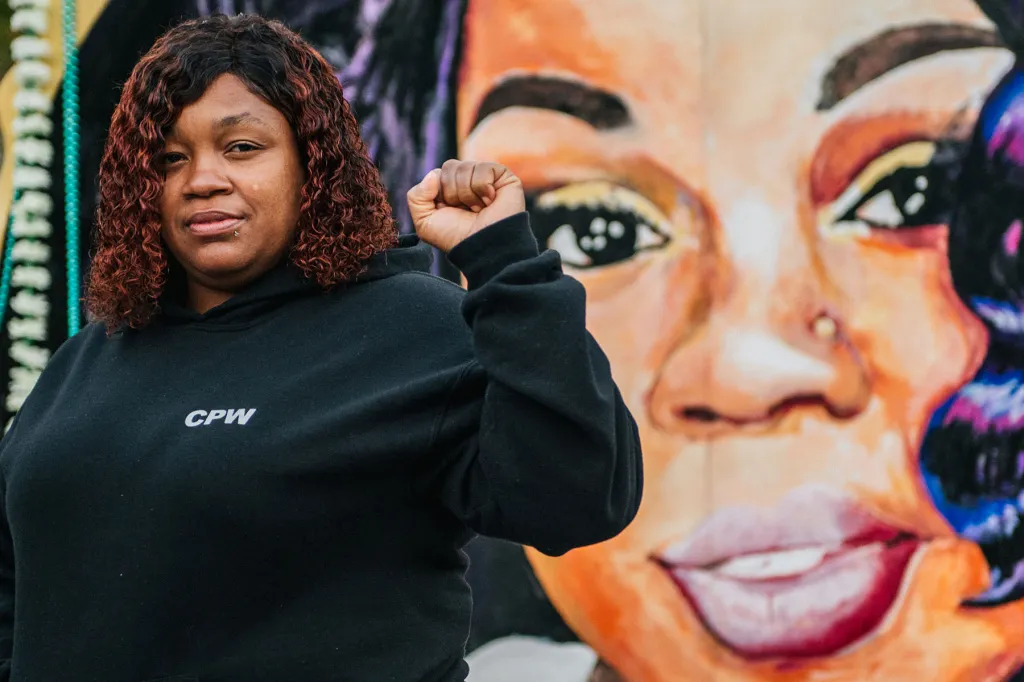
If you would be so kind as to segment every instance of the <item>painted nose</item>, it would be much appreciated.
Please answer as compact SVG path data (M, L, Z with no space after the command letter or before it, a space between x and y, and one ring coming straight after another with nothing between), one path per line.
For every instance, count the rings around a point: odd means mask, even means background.
M844 337L841 325L832 316L820 315L809 321L805 329L780 330L754 324L740 325L719 324L707 333L676 349L663 365L649 397L649 407L653 421L661 430L697 435L749 425L773 423L795 408L818 408L840 418L850 417L865 409L869 396L867 377L854 349Z

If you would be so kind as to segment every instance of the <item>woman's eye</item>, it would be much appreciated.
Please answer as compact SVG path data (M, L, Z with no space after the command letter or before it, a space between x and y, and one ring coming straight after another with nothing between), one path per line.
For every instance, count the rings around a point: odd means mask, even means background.
M160 162L161 166L166 167L171 166L185 159L183 154L172 152L165 152L160 158Z
M228 149L229 151L241 153L247 153L258 150L260 148L253 143L245 142L235 142L230 145Z
M933 163L936 147L934 142L914 142L902 146L878 157L855 179L843 194L830 207L831 218L827 226L839 231L845 228L855 230L901 230L946 224L948 220L948 189L945 171Z
M528 206L533 224L539 242L547 248L558 251L566 265L580 269L600 267L626 261L640 252L663 248L671 241L669 222L653 203L634 191L611 183L597 181L572 184L529 196Z

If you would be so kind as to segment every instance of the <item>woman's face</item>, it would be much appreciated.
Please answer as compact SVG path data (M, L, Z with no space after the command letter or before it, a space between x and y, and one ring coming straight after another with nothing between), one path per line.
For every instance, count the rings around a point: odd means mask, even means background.
M572 627L630 682L777 680L997 680L1019 665L1024 604L974 611L960 604L987 586L988 568L977 546L958 538L932 504L919 472L918 448L932 410L970 377L985 353L986 333L952 291L946 258L941 141L968 131L978 100L1011 63L970 0L707 2L688 0L477 0L470 3L457 115L462 158L496 160L513 168L531 191L534 226L588 290L589 327L611 359L617 380L641 428L647 486L639 516L619 538L554 559L530 553L533 564L551 599Z
M304 173L294 134L284 115L255 94L237 77L227 74L216 79L199 100L184 109L167 135L162 162L165 178L161 199L162 237L188 277L191 302L202 310L222 302L280 261L290 246L298 222Z

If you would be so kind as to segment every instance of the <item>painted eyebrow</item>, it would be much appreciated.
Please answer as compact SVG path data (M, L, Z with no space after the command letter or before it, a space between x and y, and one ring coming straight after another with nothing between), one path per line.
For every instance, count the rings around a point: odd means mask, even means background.
M554 111L572 116L599 130L606 130L624 127L634 122L629 109L620 97L602 89L569 79L547 76L516 76L503 81L487 93L477 111L471 129L476 127L488 116L510 107L524 107Z
M829 110L867 84L904 64L942 52L980 48L1006 47L997 31L987 28L957 23L928 23L890 29L856 45L839 56L822 79L821 94L817 107L819 111Z

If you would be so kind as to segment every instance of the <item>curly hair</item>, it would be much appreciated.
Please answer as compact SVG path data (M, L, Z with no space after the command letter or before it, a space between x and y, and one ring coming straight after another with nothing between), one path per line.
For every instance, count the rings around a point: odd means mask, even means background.
M91 316L112 330L124 326L141 329L157 314L171 264L161 234L159 203L164 177L159 162L167 132L184 108L198 100L218 76L231 73L284 115L294 131L307 176L302 191L301 211L290 259L305 275L326 289L357 276L370 256L397 243L398 233L389 202L388 193L360 135L358 125L331 66L316 51L283 24L257 16L213 16L184 22L164 34L138 63L124 86L112 119L99 173L99 193L93 256L85 299Z

